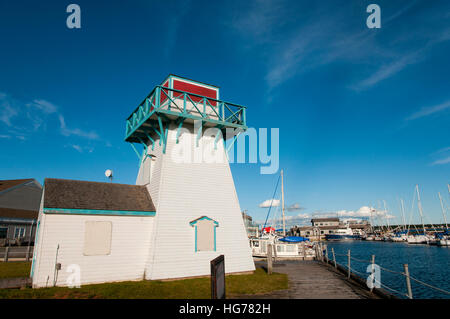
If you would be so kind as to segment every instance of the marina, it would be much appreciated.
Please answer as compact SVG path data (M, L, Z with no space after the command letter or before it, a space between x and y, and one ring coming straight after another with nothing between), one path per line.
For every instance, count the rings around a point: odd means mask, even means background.
M410 275L428 284L450 292L450 283L448 279L450 275L450 250L446 247L441 247L426 245L410 245L402 243L378 241L344 241L342 242L331 242L327 243L329 257L332 258L330 252L332 248L335 252L337 262L345 266L347 263L347 252L351 249L351 253L354 258L366 262L355 262L352 260L352 269L368 277L367 269L372 257L370 256L375 255L375 263L381 267L388 269L397 273L382 270L380 282L402 293L407 292L406 282L399 273L403 272L403 264L408 264ZM437 299L449 299L450 295L443 293L431 288L412 282L412 292L414 298ZM399 296L405 298L404 294Z
M42 312L33 301L34 313L49 312L49 300L84 299L103 314L123 307L124 300L144 299L142 307L172 317L221 318L298 316L313 308L322 317L348 313L362 315L390 310L368 304L374 299L388 299L407 317L425 302L438 314L450 298L450 76L450 1L248 1L135 1L125 5L118 1L83 1L65 4L55 0L35 1L3 1L0 17L4 50L0 50L0 295L4 310L19 310L17 299L44 299ZM84 314L93 312L84 305L76 308ZM113 300L108 306L101 299Z
M286 228L284 198L283 169L281 173L275 188L274 197L281 179L281 196L280 205L273 205L274 201L272 198L263 227L252 225L252 232L247 231L254 261L259 262L266 260L269 273L278 266L281 271L288 274L292 286L289 291L275 293L272 298L305 298L312 295L316 298L374 298L373 294L362 294L353 292L353 296L338 292L331 287L338 284L330 284L326 278L331 280L330 273L317 275L326 268L319 266L320 262L333 265L335 270L347 273L347 280L354 279L365 287L369 287L369 277L372 284L371 291L376 288L381 289L381 298L406 298L433 299L450 298L450 284L448 280L450 273L450 250L448 250L449 234L446 213L441 195L438 192L444 224L439 225L425 224L418 184L415 188L415 197L420 218L420 225L406 223L403 200L401 200L401 209L403 225L389 225L388 218L385 225L373 225L373 215L374 209L367 207L370 212L370 222L366 220L342 220L338 217L311 218L311 226ZM270 218L272 207L281 208L282 229L277 227L276 210ZM388 213L384 202L384 213ZM245 225L249 231L250 225ZM450 194L450 185L447 186ZM411 210L410 221L413 211Z

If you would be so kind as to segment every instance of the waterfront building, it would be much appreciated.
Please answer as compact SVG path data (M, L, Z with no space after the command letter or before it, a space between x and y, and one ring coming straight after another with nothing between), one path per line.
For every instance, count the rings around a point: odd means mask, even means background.
M220 255L224 255L226 273L248 273L255 268L225 148L225 139L236 140L238 133L246 130L245 107L219 100L219 87L171 75L156 87L145 98L126 121L125 141L130 142L139 160L139 169L135 185L45 179L44 195L39 214L39 227L37 243L33 258L32 273L33 287L68 285L72 269L79 267L81 284L129 280L156 279L172 279L210 275L210 261ZM142 145L143 151L139 152L133 144ZM232 134L225 134L226 128L235 129Z
M0 246L19 245L29 245L34 243L38 213L42 194L42 186L34 179L18 179L14 180L0 180Z
M242 212L242 216L243 218L245 227L247 232L247 236L250 238L254 238L259 237L260 232L259 230L259 226L255 223L253 222L253 218L249 215L245 213L245 211Z
M366 231L370 229L370 224L368 221L355 219L351 220L346 220L342 221L338 218L312 218L311 221L312 226L296 226L290 229L289 234L293 236L300 236L308 238L314 241L321 240L325 240L326 235L331 235L336 234L338 230L349 227L354 234L363 235Z
M313 227L333 226L339 226L340 222L339 218L315 218L310 220Z

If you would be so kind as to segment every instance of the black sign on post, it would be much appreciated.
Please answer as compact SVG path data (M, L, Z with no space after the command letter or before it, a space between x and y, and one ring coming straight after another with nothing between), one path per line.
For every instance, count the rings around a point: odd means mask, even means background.
M224 255L221 255L214 259L210 262L211 266L211 299L225 299L225 268Z

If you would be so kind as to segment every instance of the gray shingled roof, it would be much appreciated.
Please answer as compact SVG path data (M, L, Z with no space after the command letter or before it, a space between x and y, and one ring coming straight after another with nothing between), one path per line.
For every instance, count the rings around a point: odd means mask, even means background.
M44 208L51 208L78 209L106 210L117 211L137 211L154 212L155 208L151 198L145 186L132 185L112 183L92 182L84 181L46 178L44 184Z
M0 180L0 207L4 208L8 208L22 210L38 211L40 206L42 195L42 186L36 180L32 179L22 179L18 180Z
M9 208L4 208L0 207L0 218L8 218L29 219L37 219L38 217L39 212L37 211L26 210Z
M33 181L33 179L17 179L15 180L0 180L0 192L4 191L15 186L18 186L25 183Z
M333 222L339 221L339 218L314 218L310 220L313 222L328 222L335 221Z

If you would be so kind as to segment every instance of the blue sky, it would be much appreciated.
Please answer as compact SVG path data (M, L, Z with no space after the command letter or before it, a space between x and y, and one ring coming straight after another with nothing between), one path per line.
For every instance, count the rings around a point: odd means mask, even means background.
M306 209L290 211L288 215L356 211L363 206L376 206L384 199L392 215L400 216L398 199L404 197L409 214L415 184L419 184L427 221L442 222L437 191L450 207L450 199L446 186L450 181L450 3L446 1L199 1L130 1L126 3L110 1L19 1L0 2L0 179L34 178L42 182L47 177L103 181L105 168L114 169L116 182L134 184L139 162L130 146L123 141L126 118L148 92L170 72L220 86L222 99L248 106L248 125L257 128L280 128L280 166L285 172L286 205L298 204ZM241 207L258 220L264 219L267 209L257 207L262 201L271 198L278 175L260 175L260 164L231 164ZM66 6L75 2L81 6L81 29L67 29L66 24ZM367 29L366 6L376 2L381 8L381 29Z

